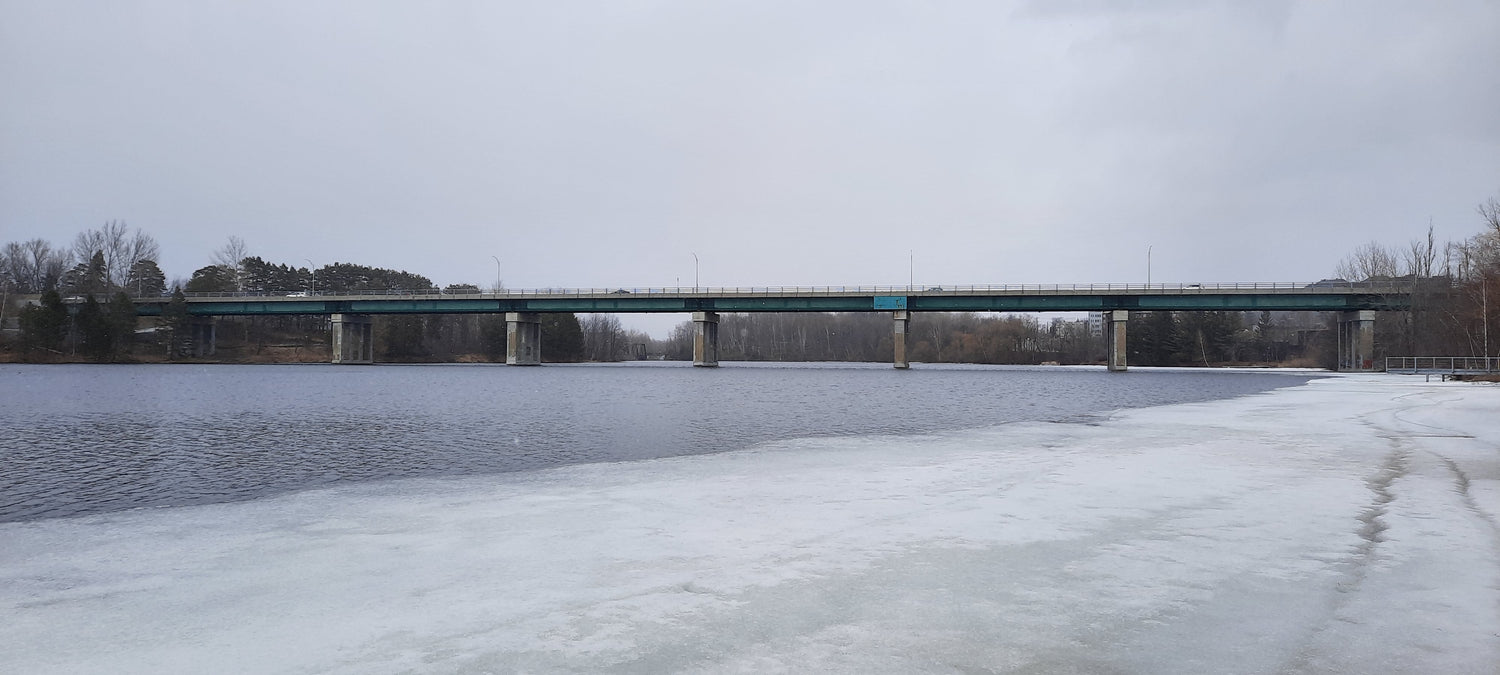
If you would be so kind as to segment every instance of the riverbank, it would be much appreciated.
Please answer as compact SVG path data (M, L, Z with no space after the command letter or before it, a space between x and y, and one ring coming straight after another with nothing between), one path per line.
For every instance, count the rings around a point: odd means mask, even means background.
M1500 387L1382 375L1345 375L1238 399L1122 411L1076 424L1030 423L919 437L840 437L771 443L747 451L470 478L408 480L311 491L258 501L0 525L0 611L12 619L0 639L6 667L20 672L783 671L850 672L1491 672L1500 658L1500 424Z

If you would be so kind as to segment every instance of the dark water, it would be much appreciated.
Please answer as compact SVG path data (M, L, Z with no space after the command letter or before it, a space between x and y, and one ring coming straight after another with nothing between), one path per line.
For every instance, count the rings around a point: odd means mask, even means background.
M518 471L566 464L631 460L732 450L769 440L822 435L903 434L990 426L1014 421L1070 421L1108 410L1230 397L1303 383L1308 378L1270 373L1142 372L1112 375L1098 369L923 365L904 373L882 364L729 364L717 369L694 369L678 362L522 368L486 365L337 366L329 365L265 366L0 366L0 523L134 508L244 500L318 485L406 477Z

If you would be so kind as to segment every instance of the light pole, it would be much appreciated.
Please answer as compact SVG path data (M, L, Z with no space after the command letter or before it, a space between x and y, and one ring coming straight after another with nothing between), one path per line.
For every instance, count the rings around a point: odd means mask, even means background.
M493 255L491 257L495 262L497 269L497 282L493 290L498 293L503 287L503 281L501 271L501 265L497 256Z
M695 283L694 290L695 294L698 290L699 284L699 259L695 252L690 252L694 258L695 264Z
M1151 260L1152 246L1148 244L1147 269L1147 285L1149 289L1151 282Z
M315 275L316 271L314 263L309 259L303 259L309 263L310 277L310 295L316 295L316 279Z

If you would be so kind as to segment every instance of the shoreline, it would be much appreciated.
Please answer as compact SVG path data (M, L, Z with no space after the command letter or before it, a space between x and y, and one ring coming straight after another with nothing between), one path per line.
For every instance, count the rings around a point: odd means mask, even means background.
M0 607L17 621L0 646L22 672L198 670L388 672L407 670L795 670L895 672L991 669L1163 672L1488 672L1500 658L1500 428L1500 387L1320 372L1308 383L1232 399L1115 411L1090 424L1027 423L923 436L800 439L722 454L546 469L530 475L429 479L329 488L256 501L0 524Z

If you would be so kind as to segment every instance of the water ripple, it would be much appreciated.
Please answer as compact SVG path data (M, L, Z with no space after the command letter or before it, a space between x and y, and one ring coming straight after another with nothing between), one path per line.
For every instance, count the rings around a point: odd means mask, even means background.
M1306 378L1246 373L1135 373L1111 376L1099 370L928 365L905 373L880 364L734 365L707 372L675 363L527 368L484 366L3 366L0 417L8 431L0 441L0 523L138 508L235 501L338 483L396 478L519 471L568 464L633 460L734 450L765 441L829 435L907 434L988 426L1019 421L1070 421L1112 409L1221 398L1297 384Z

